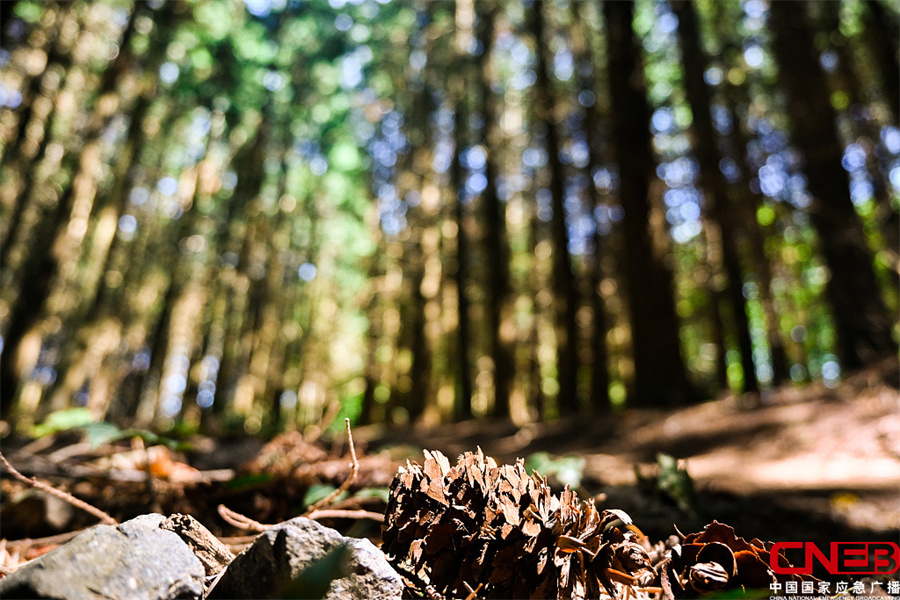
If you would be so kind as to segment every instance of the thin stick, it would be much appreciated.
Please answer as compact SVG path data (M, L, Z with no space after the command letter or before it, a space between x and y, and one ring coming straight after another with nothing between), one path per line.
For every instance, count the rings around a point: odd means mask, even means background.
M55 544L61 544L68 541L80 533L85 530L77 530L42 538L25 538L6 542L6 548L16 550L25 549L39 546Z
M34 488L39 489L91 514L96 517L102 522L109 525L118 525L117 521L107 513L75 497L68 493L55 488L34 478L29 478L25 476L12 466L0 451L0 460L10 474L20 481Z
M353 510L331 509L317 510L308 513L307 518L315 520L319 519L334 518L363 519L369 519L380 522L384 522L384 514L363 510Z
M464 582L465 588L469 593L465 600L477 600L477 594L479 590L483 587L483 583L479 583L477 587L473 590L469 584Z
M357 458L350 425L350 419L346 417L345 421L348 438L349 447L352 459L350 475L341 485L327 496L307 508L307 510L302 516L308 517L318 509L324 506L328 506L332 501L351 486L355 482L359 469L359 464Z
M221 503L217 508L219 515L227 522L231 525L243 529L259 532L263 532L273 526L261 523L234 511L228 508Z

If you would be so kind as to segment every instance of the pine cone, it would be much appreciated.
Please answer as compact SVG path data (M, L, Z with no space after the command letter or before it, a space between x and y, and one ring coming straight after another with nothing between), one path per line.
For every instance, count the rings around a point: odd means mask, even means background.
M708 593L720 593L725 590L742 589L766 589L774 583L811 581L818 584L819 579L811 575L777 574L770 567L772 542L767 543L755 538L749 541L737 536L733 527L713 520L702 532L689 534L684 539L683 543L673 548L668 557L659 565L660 579L664 599L696 598ZM780 554L778 560L780 565L790 567L790 563Z
M401 467L392 484L383 533L383 550L390 561L420 588L430 594L465 598L473 592L484 598L578 598L619 597L622 586L644 584L655 576L645 549L638 542L626 513L616 510L597 511L592 501L582 501L567 487L557 498L539 474L527 475L521 458L515 465L499 465L480 450L463 454L453 468L442 453L425 451L424 466L408 462L406 467Z

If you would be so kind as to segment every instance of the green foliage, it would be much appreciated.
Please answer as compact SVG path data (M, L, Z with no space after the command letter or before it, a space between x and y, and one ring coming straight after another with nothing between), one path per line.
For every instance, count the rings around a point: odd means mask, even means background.
M90 410L86 408L72 408L53 412L40 424L33 426L29 434L36 438L42 437L63 431L67 431L75 428L86 427L94 422Z
M383 488L368 488L360 490L352 497L362 499L372 498L376 498L386 503L389 501L390 489L385 487Z
M73 408L53 412L41 423L32 427L30 433L33 437L38 438L66 431L80 430L85 434L93 449L123 439L141 438L148 445L162 444L174 450L184 450L189 449L189 445L173 438L162 436L150 431L142 429L121 429L112 423L104 422L95 422L88 408Z
M580 487L584 474L584 470L587 464L584 458L576 455L572 455L556 457L546 452L537 452L527 457L525 461L525 468L527 472L537 471L544 477L554 477L563 485L567 485L574 489Z
M337 488L333 486L325 484L312 484L307 490L303 498L302 503L303 506L310 506L323 499L336 490ZM334 499L335 503L347 498L350 495L346 492L343 492Z
M686 469L680 465L678 460L670 455L660 452L657 456L657 468L656 483L658 491L672 500L682 510L691 515L697 515L698 509L697 496L693 481Z

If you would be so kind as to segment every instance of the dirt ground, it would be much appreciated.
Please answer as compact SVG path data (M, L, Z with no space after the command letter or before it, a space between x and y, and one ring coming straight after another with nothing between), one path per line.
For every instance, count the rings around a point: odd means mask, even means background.
M503 464L545 452L552 461L571 457L584 463L579 496L595 498L601 508L623 509L652 540L663 540L676 532L696 532L715 519L733 526L739 536L774 541L898 541L900 529L900 363L892 361L852 377L833 390L819 384L777 389L758 398L724 398L692 406L665 410L631 409L621 413L517 427L508 421L472 421L430 429L370 427L352 430L362 460L356 487L386 489L397 469L407 458L422 462L422 449L440 450L454 461L457 456L478 446ZM27 476L37 476L114 515L119 521L150 511L191 514L220 536L244 535L215 513L220 503L260 521L274 523L303 513L306 494L313 483L341 484L348 477L346 438L310 443L296 431L268 443L259 439L219 440L211 438L192 440L194 450L184 456L160 446L132 448L135 439L95 449L74 431L36 440L4 444L4 452ZM44 498L20 482L4 477L0 516L7 539L48 536L92 525L95 518L58 500ZM691 476L696 493L692 511L681 507L657 486L658 452L675 457ZM337 524L352 528L353 535L379 537L378 523L346 521ZM375 495L352 507L383 511L383 502ZM561 488L559 477L541 468L553 486Z
M581 493L606 495L601 504L625 510L651 538L664 538L673 532L673 524L686 534L714 519L734 525L739 535L774 540L819 542L861 540L896 541L900 535L900 398L897 363L893 361L854 376L833 390L821 384L781 388L750 400L728 397L694 406L669 410L629 410L620 415L520 427L498 422L469 422L425 431L385 432L369 431L371 449L386 446L438 449L452 458L478 445L499 461L508 462L541 451L557 456L576 455L586 460ZM658 451L682 460L697 489L699 513L691 516L637 482L636 471L652 476Z

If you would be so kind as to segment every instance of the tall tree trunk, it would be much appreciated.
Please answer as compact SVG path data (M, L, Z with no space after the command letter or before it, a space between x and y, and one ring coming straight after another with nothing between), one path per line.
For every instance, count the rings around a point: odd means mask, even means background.
M858 68L851 51L849 40L843 36L840 30L841 18L841 2L823 2L820 7L821 27L830 34L831 46L838 57L837 76L839 86L848 96L851 109L848 115L854 126L853 133L857 143L865 148L867 175L872 184L872 195L877 207L875 214L886 250L879 258L891 267L892 282L895 286L900 282L898 270L900 263L900 214L894 209L889 189L891 184L887 175L880 167L875 147L879 140L883 119L875 119L875 111L862 110L858 112L852 109L861 107L866 103L862 95L864 87L858 73ZM890 72L885 77L893 76L893 81L884 80L887 104L891 110L891 122L895 124L900 106L895 106L893 102L900 102L900 91L888 89L893 85L900 87L900 69L896 57L896 44L891 51L891 40L882 40L886 24L872 22L873 10L877 14L884 9L875 2L869 2L869 18L866 22L869 35L866 36L877 59L876 64Z
M761 198L751 192L748 166L747 148L749 141L742 123L735 122L729 137L736 154L735 158L740 168L739 178L731 187L732 199L731 204L736 210L738 226L746 238L753 270L758 280L759 296L763 311L772 370L772 384L777 386L790 380L788 361L784 338L782 334L772 286L772 267L765 251L765 234L757 219L757 211L761 204ZM740 112L738 108L741 89L729 82L725 84L724 100L729 111L736 119Z
M634 364L633 404L646 406L675 404L694 399L695 392L687 377L680 347L678 321L675 308L672 274L664 261L664 249L655 247L649 223L651 213L650 184L655 178L655 167L650 134L650 112L642 67L640 62L641 48L636 42L632 28L634 6L632 2L607 2L602 3L608 31L610 93L612 110L616 117L613 126L614 151L620 174L620 200L624 210L623 225L626 248L625 260Z
M770 24L774 33L773 48L780 71L780 78L789 94L787 106L792 141L805 158L809 192L813 198L809 215L819 234L821 250L832 274L825 287L836 323L839 356L844 370L853 371L881 358L896 354L897 346L891 336L893 319L886 309L873 270L872 254L849 194L849 179L841 164L843 151L835 125L836 116L830 104L826 80L820 68L804 3L774 2L770 8Z
M609 412L609 367L608 363L606 306L600 289L604 276L602 262L607 247L604 238L596 224L593 239L593 251L587 261L588 279L588 301L592 317L592 329L589 334L591 362L589 394L589 404L595 413ZM576 1L572 6L574 21L583 25L573 27L572 44L578 62L579 84L579 93L595 94L595 78L593 74L597 69L590 43L590 29L581 17L582 3ZM601 122L598 105L596 101L585 107L583 130L586 135L589 155L587 167L589 207L592 215L604 204L599 189L593 182L592 171L602 165L599 136L595 135Z
M466 420L472 417L471 403L473 391L469 355L471 341L470 337L469 298L466 290L469 280L468 268L470 259L469 254L469 235L467 230L464 183L464 173L461 158L461 153L465 147L467 114L465 107L465 80L460 78L456 83L459 87L456 98L456 108L454 124L455 151L450 170L451 188L455 194L453 209L456 226L456 257L454 274L457 296L457 320L456 359L457 394L455 404L455 419Z
M726 297L731 306L743 374L743 392L758 393L759 387L753 357L752 341L746 299L743 294L742 268L740 262L733 208L729 204L728 185L719 166L721 159L711 113L711 93L704 80L709 60L700 46L700 34L693 3L682 0L673 0L672 6L678 18L678 29L683 58L686 96L691 107L694 149L699 162L701 183L706 192L705 197L707 210L721 232L722 265L726 274Z
M541 12L542 3L535 3L532 9L531 22L531 32L537 46L537 60L535 92L535 112L544 129L545 144L550 170L549 190L551 194L552 215L551 226L553 245L553 278L555 290L554 304L557 351L557 375L559 387L557 406L560 414L577 412L579 408L577 391L578 351L578 329L576 319L578 304L578 290L573 272L568 248L569 240L565 208L565 174L559 155L559 141L556 129L555 114L555 100L550 89L550 71L546 54L548 50L544 38L544 18Z
M252 226L248 221L248 206L262 188L265 176L264 167L266 146L269 142L270 130L268 114L264 114L256 131L256 135L237 151L231 162L237 175L237 183L231 196L226 203L218 227L211 244L220 256L227 255L238 256L241 252L241 240L236 233L238 223L244 228ZM240 377L242 366L240 362L240 335L247 309L247 291L245 267L243 263L235 264L222 261L217 280L221 281L217 294L224 297L226 308L224 314L222 349L211 418L221 416L233 401L237 383Z
M494 395L493 416L506 418L510 416L510 395L514 369L512 346L512 328L506 327L505 323L510 317L510 282L508 237L506 223L506 204L499 200L497 189L499 143L494 95L491 90L490 58L494 35L494 23L497 6L487 2L485 11L481 16L479 36L483 49L480 58L480 75L481 109L484 123L481 129L481 142L486 154L485 170L486 186L481 196L485 217L485 242L488 268L486 309L488 322L489 347L494 369Z
M386 276L379 260L384 254L386 247L377 214L374 207L367 220L376 244L376 252L370 257L367 271L370 290L365 310L368 321L368 329L366 335L366 361L363 374L365 383L359 420L359 424L372 424L383 420L384 415L379 415L377 409L376 389L380 382L381 369L378 358L378 348L383 341L384 331L384 296L386 291L382 282Z

